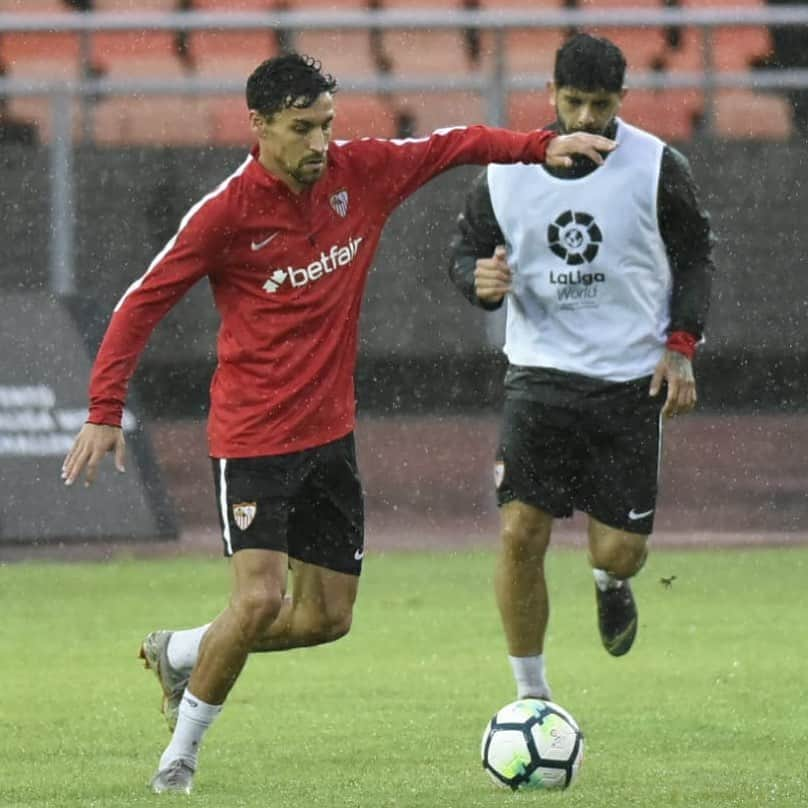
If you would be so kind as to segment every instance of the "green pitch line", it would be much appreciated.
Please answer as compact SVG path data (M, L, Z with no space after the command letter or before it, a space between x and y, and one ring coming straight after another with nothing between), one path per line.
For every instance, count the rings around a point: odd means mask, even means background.
M183 560L66 565L40 564L0 566L0 804L5 808L121 808L183 803L198 808L467 808L535 804L571 807L794 808L808 804L806 665L808 548L786 550L655 552L634 585L641 614L638 641L629 656L615 660L602 651L596 628L593 586L582 551L555 551L548 562L552 602L546 664L556 699L579 720L588 749L579 781L568 793L510 795L491 786L478 761L480 734L491 715L514 696L492 594L493 555L486 552L368 556L352 633L332 646L253 657L203 749L195 793L189 801L150 795L145 786L168 736L160 714L157 684L135 659L140 639L151 628L191 626L214 616L224 603L230 580L226 561Z

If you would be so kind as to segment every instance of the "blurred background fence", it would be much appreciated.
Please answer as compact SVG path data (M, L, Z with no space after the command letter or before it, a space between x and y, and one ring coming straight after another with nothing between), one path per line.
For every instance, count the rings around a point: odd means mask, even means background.
M251 142L242 90L248 73L263 59L294 48L315 56L341 81L335 136L418 136L442 126L483 121L527 130L553 120L544 90L556 50L571 31L584 30L608 36L623 48L629 62L629 89L621 115L679 146L690 158L718 236L715 296L706 343L698 359L702 421L695 420L684 467L700 465L706 434L726 435L713 449L727 460L716 475L744 466L740 477L762 485L757 512L780 511L774 529L803 530L808 480L794 454L806 407L808 286L805 187L808 169L808 5L795 3L572 0L461 0L351 0L339 3L193 0L0 0L0 200L0 290L94 301L104 321L118 297L174 232L185 210L240 163ZM485 436L482 448L494 441L503 366L490 320L462 300L446 278L447 246L465 190L477 169L457 169L433 182L402 206L387 227L370 281L363 314L357 385L361 416L434 419L448 436L456 426ZM201 283L159 326L137 372L143 417L163 424L204 417L218 321L207 288ZM460 511L452 469L468 468L476 495L489 506L485 449L466 452L459 437L455 454L441 455L451 513ZM699 490L714 503L717 489L707 483L689 494L691 504L672 502L670 527L683 512L700 513ZM788 465L788 504L770 497ZM415 483L406 477L390 481L389 503ZM751 524L741 508L725 529ZM753 418L722 432L727 416ZM750 501L749 487L740 487L737 499ZM762 452L760 426L770 442ZM757 434L753 450L742 439Z

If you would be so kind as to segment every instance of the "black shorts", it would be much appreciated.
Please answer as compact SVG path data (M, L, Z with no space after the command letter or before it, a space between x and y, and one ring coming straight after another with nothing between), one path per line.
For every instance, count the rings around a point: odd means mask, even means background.
M495 470L498 504L518 500L537 507L556 517L568 517L577 509L614 528L645 535L652 532L657 495L661 439L660 411L662 395L652 398L648 396L649 379L611 384L587 390L558 386L543 400L509 396L506 400L500 445Z
M229 459L212 459L220 523L222 527L225 555L230 556L241 549L268 549L287 553L292 559L353 575L360 575L364 550L364 517L363 494L357 467L353 433L326 445L284 455Z

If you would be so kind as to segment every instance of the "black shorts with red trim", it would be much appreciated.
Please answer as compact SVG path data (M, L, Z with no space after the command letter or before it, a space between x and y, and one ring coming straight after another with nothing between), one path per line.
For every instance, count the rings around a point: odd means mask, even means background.
M356 460L353 433L326 445L284 455L229 459L212 459L218 509L226 557L244 549L268 549L287 553L292 559L353 575L360 575L364 553L364 511L362 487Z

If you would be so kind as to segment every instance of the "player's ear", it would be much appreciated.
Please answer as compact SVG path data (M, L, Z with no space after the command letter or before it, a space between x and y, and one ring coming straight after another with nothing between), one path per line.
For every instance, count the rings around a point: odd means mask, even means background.
M262 114L255 110L250 109L249 112L249 121L251 130L256 137L261 138L264 133L266 125L266 120Z
M554 81L551 80L547 82L547 89L549 97L549 102L552 107L556 108L556 93L557 89Z

